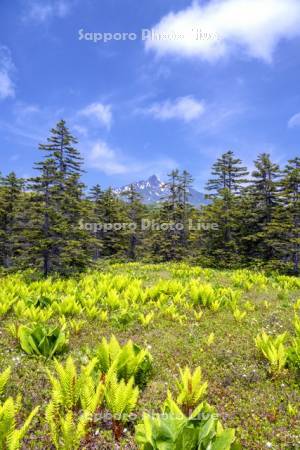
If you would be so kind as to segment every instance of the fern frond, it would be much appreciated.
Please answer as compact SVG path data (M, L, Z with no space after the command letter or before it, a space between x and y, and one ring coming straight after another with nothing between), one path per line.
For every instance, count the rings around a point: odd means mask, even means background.
M0 374L0 397L3 394L5 387L9 379L11 372L11 367L9 367Z

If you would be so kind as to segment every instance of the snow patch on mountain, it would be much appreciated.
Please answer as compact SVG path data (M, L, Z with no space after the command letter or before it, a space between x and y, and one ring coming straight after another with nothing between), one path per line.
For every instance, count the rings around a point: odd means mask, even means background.
M153 204L158 203L168 194L169 190L167 184L159 179L158 175L152 175L146 180L142 180L137 182L131 183L136 191L141 195L142 199L145 204ZM195 206L207 203L204 194L190 187L190 193L189 202ZM130 188L130 184L122 187L113 189L114 193L119 196L127 192Z

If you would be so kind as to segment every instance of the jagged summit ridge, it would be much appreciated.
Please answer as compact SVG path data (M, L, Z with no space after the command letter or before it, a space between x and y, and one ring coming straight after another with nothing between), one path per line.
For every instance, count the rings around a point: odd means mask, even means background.
M168 188L165 182L161 181L157 175L153 174L148 179L135 182L131 183L136 191L141 195L144 203L147 204L152 204L160 202L162 198L168 194ZM207 203L203 194L196 190L190 187L190 203L196 206ZM114 192L118 195L125 193L129 190L131 184L129 184L122 187L114 189Z

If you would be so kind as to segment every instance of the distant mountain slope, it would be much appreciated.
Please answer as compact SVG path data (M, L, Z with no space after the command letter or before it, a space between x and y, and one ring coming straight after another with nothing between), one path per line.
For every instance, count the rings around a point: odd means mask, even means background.
M160 202L162 198L168 194L168 189L165 184L155 175L151 175L148 179L132 183L135 189L142 197L144 204L152 204ZM189 202L194 205L197 206L201 204L207 204L204 194L190 187L190 193ZM117 195L121 195L129 190L130 184L122 187L113 190Z

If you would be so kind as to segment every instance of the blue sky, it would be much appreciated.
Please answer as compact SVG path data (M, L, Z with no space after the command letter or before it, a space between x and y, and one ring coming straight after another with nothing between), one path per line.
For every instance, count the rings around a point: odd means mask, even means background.
M0 0L0 171L5 174L14 169L19 176L31 176L33 162L42 159L37 144L44 142L51 127L61 118L65 119L74 135L79 139L79 147L85 159L85 182L89 185L100 183L103 187L121 185L144 178L154 173L164 178L173 167L189 170L193 174L196 188L202 189L209 175L211 165L222 152L233 150L252 169L254 159L259 152L269 151L276 162L284 164L287 159L300 154L300 0L226 0L197 1L173 0L13 0ZM91 41L91 33L135 33L136 40ZM142 30L153 30L148 39L142 39Z

